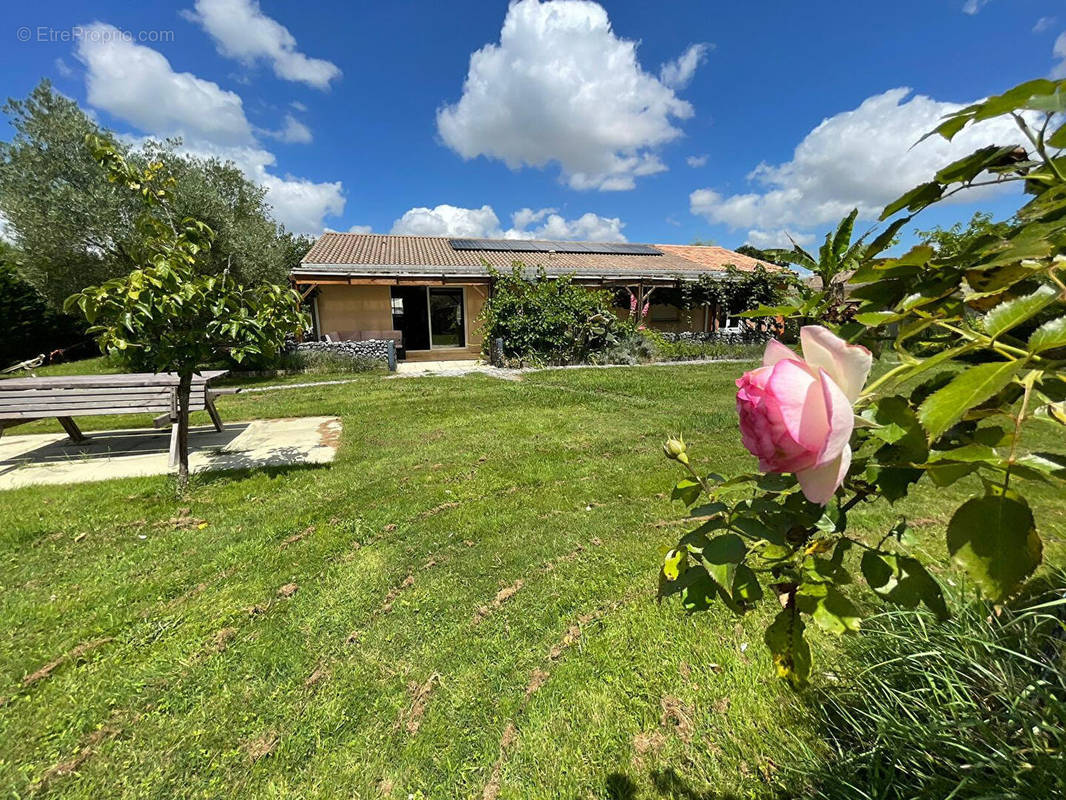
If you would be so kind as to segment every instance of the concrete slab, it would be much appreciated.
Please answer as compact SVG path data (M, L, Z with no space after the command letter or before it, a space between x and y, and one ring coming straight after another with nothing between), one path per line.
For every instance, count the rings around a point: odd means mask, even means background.
M446 361L400 362L397 366L396 375L408 376L413 375L433 375L437 374L450 375L460 375L485 368L490 366L484 362L479 360L450 360Z
M85 433L90 439L76 446L63 434L11 435L0 437L0 490L32 485L63 484L155 475L168 473L169 430L137 429ZM333 460L342 430L341 420L334 417L305 417L227 423L219 433L211 425L190 428L190 468L191 472L327 463Z

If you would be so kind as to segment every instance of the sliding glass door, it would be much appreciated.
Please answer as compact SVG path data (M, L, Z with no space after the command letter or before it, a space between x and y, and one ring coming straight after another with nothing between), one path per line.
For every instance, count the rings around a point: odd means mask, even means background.
M428 287L428 297L431 347L465 347L463 288L441 287Z

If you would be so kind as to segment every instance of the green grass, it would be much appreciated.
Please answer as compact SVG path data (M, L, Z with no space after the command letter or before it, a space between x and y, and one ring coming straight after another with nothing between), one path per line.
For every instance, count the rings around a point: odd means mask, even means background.
M42 366L28 371L23 370L18 372L0 375L0 379L28 377L34 376L41 377L51 376L113 374L127 371L116 359L100 356L91 358Z
M846 658L835 682L809 694L808 701L827 733L831 757L802 750L787 760L801 782L810 785L804 796L826 800L990 797L1018 799L1066 797L1066 573L1053 571L1030 585L1011 608L996 611L980 601L958 602L956 617L937 625L929 614L892 610L867 620L863 636L845 639Z
M345 421L341 447L333 466L196 476L188 499L176 502L165 477L5 492L0 511L0 787L9 796L39 792L74 797L478 797L498 783L500 797L765 797L786 736L819 745L817 721L798 699L773 677L760 637L771 607L738 621L723 610L686 618L674 603L654 603L657 568L662 551L677 540L681 510L666 499L676 474L660 455L661 439L682 431L700 465L724 473L751 468L737 436L732 383L743 364L540 372L515 382L485 377L402 379L360 374L348 384L223 397L218 405L225 420L336 413ZM960 488L925 493L900 508L862 507L851 516L857 530L882 531L902 512L918 518L933 553ZM1041 529L1062 537L1065 512L1048 491L1032 496ZM832 669L839 649L816 636L817 668ZM86 429L132 426L131 416L84 420ZM49 676L24 685L26 677L57 660ZM277 591L290 583L299 588L287 599ZM498 591L522 586L495 605Z

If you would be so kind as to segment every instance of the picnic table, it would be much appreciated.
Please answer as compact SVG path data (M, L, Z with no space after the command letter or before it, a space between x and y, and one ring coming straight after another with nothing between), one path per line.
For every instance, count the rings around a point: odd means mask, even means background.
M16 378L0 380L0 436L6 428L44 418L57 418L73 443L81 443L87 439L74 420L73 416L155 413L154 427L171 424L170 462L173 466L177 461L178 373L133 373L127 374ZM206 370L193 375L190 394L190 411L206 410L216 430L222 432L223 425L214 404L218 395L237 393L239 389L210 389L209 384L227 374L228 370Z

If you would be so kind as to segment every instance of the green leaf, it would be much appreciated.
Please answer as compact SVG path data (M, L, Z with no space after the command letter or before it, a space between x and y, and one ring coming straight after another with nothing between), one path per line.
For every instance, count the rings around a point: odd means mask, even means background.
M781 305L777 306L760 306L731 316L738 318L757 318L766 317L787 316L796 312L797 308L795 305Z
M893 322L899 319L901 315L892 311L874 311L870 312L858 313L853 318L858 322L869 327L876 327Z
M825 585L825 595L817 599L812 615L813 620L824 630L835 635L858 631L861 623L861 617L858 610L853 603L832 585Z
M668 552L664 560L662 569L662 573L667 581L676 581L686 566L687 551L683 549L676 549Z
M933 441L960 419L965 412L984 401L1008 385L1022 365L1020 361L981 364L971 367L954 378L945 386L926 398L919 408L918 418Z
M711 517L722 513L730 509L726 504L719 502L713 502L691 508L689 513L691 517Z
M777 544L784 544L784 538L779 532L760 520L752 517L740 517L732 522L732 527L752 538L757 540L762 539Z
M985 317L985 329L989 336L996 337L1034 316L1055 300L1058 295L1058 291L1047 284L1040 286L1031 294L1009 300L994 307Z
M915 483L921 478L923 473L921 469L904 467L882 467L877 471L876 482L878 487L889 502L893 503L907 496L911 484Z
M1047 422L1054 425L1066 425L1066 402L1060 401L1045 404L1037 408L1033 415L1035 419Z
M771 653L778 677L786 679L795 688L802 688L808 681L812 665L810 648L804 638L805 625L797 609L794 607L782 609L765 632L764 641Z
M1042 560L1042 543L1036 531L1032 512L1023 497L988 494L982 497L972 498L957 509L949 524L947 534L947 547L954 561L965 569L987 598L994 602L1000 602L1012 594L1034 571Z
M1042 472L1057 478L1066 480L1066 455L1048 452L1036 452L1023 455L1017 458L1014 467L1023 466Z
M701 562L716 583L728 594L732 593L736 569L747 553L747 549L743 541L736 533L726 533L711 539L702 549L700 556Z
M867 259L871 259L879 254L892 243L900 229L910 221L911 217L907 216L895 220L880 233L870 244L866 249L864 254ZM858 272L852 276L852 280L857 280ZM864 267L858 271L861 272Z
M942 195L944 188L940 183L933 181L921 184L903 195L885 207L879 219L883 221L905 207L911 211L915 211L937 201Z
M942 168L935 176L937 181L946 184L958 182L966 183L972 180L989 167L1002 162L1004 156L1012 154L1017 148L1013 145L999 147L992 145L980 149Z
M1015 86L1000 95L990 97L985 100L970 107L973 111L973 120L978 121L987 119L1014 111L1034 108L1034 103L1046 102L1045 98L1053 98L1057 89L1057 83L1045 79L1035 79Z
M978 443L973 443L949 450L937 450L930 452L929 462L937 462L947 460L968 463L981 462L998 463L1003 459L993 447Z
M699 497L702 490L702 486L698 481L688 478L684 478L679 481L672 490L671 497L672 500L682 500L686 506L690 506L695 503Z
M1066 316L1060 316L1045 323L1036 329L1029 338L1028 347L1033 354L1060 347L1066 347Z
M862 557L860 567L862 574L873 592L886 601L907 608L916 608L921 602L942 620L950 616L940 587L923 565L914 558L890 553L867 550Z
M871 429L871 435L887 443L892 447L879 450L882 462L893 461L920 463L926 459L928 451L924 433L917 416L905 398L898 396L881 397L874 410L873 420L882 427Z
M954 463L948 462L934 464L926 468L926 473L935 485L942 488L951 485L966 476L977 470L978 465L973 463Z
M851 239L856 218L859 210L855 208L840 222L832 240L832 251L834 256L838 263L848 249Z
M734 601L745 606L749 606L760 600L763 596L763 590L756 574L751 568L744 564L737 565L733 584L732 593Z
M1050 136L1046 139L1045 144L1053 148L1066 149L1066 124L1063 124Z

